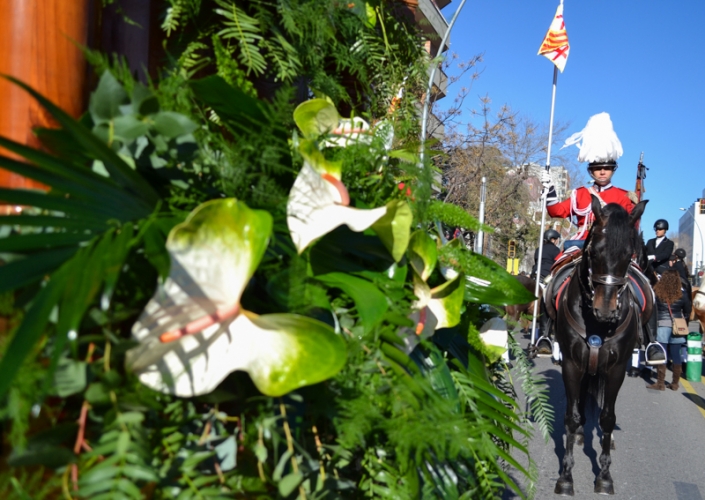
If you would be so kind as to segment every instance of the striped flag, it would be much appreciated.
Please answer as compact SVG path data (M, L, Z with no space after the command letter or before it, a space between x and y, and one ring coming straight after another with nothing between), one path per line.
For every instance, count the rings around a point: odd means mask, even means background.
M555 16L537 54L547 57L562 73L568 58L570 47L563 17L563 3L562 0L556 11Z

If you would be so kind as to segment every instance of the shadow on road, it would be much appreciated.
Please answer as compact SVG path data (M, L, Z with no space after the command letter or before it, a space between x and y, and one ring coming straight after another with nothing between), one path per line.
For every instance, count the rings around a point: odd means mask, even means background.
M702 409L705 410L705 399L702 397L696 394L692 394L684 391L683 396L688 399Z
M554 445L554 450L556 457L558 474L562 472L562 460L565 453L564 437L565 433L564 417L566 409L566 403L565 392L561 372L555 369L544 371L541 375L545 378L546 384L549 389L554 406L555 418L551 435ZM586 415L586 422L584 426L584 446L575 445L574 454L582 448L583 452L590 460L593 474L597 475L600 469L598 458L601 448L602 432L599 426L599 418L600 408L592 395L588 395L585 409ZM619 425L615 425L615 431L621 430ZM700 398L701 404L705 405L705 399Z

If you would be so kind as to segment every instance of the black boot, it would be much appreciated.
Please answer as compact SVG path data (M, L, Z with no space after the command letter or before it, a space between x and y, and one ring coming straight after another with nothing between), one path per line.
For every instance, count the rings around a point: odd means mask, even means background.
M541 308L541 314L539 317L539 328L542 336L537 341L537 350L539 355L552 355L552 345L550 333L551 323L550 319L546 313L544 305L542 301Z
M657 309L655 306L648 322L643 326L649 343L645 349L645 364L647 365L654 366L661 365L666 363L666 354L661 345L655 342L657 326Z

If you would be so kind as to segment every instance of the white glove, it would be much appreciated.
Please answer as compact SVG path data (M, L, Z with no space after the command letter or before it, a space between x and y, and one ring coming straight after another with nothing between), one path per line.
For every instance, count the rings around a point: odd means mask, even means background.
M540 181L543 186L542 192L542 196L546 196L546 201L548 205L551 205L557 203L557 194L550 174L548 170L542 169L540 176Z
M649 255L648 254L647 259L651 261L651 260L655 260L655 255Z
M549 188L554 185L553 184L553 180L552 179L549 171L545 169L542 169L541 172L540 177L540 181L543 186L547 188Z

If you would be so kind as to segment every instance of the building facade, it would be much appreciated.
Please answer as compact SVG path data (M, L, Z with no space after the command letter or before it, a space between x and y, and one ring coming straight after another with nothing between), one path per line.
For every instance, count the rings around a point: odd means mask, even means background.
M697 200L689 207L683 210L685 212L679 220L679 244L686 252L686 262L691 272L696 275L705 268L705 242L703 238L702 230L705 225L705 188L701 198Z

